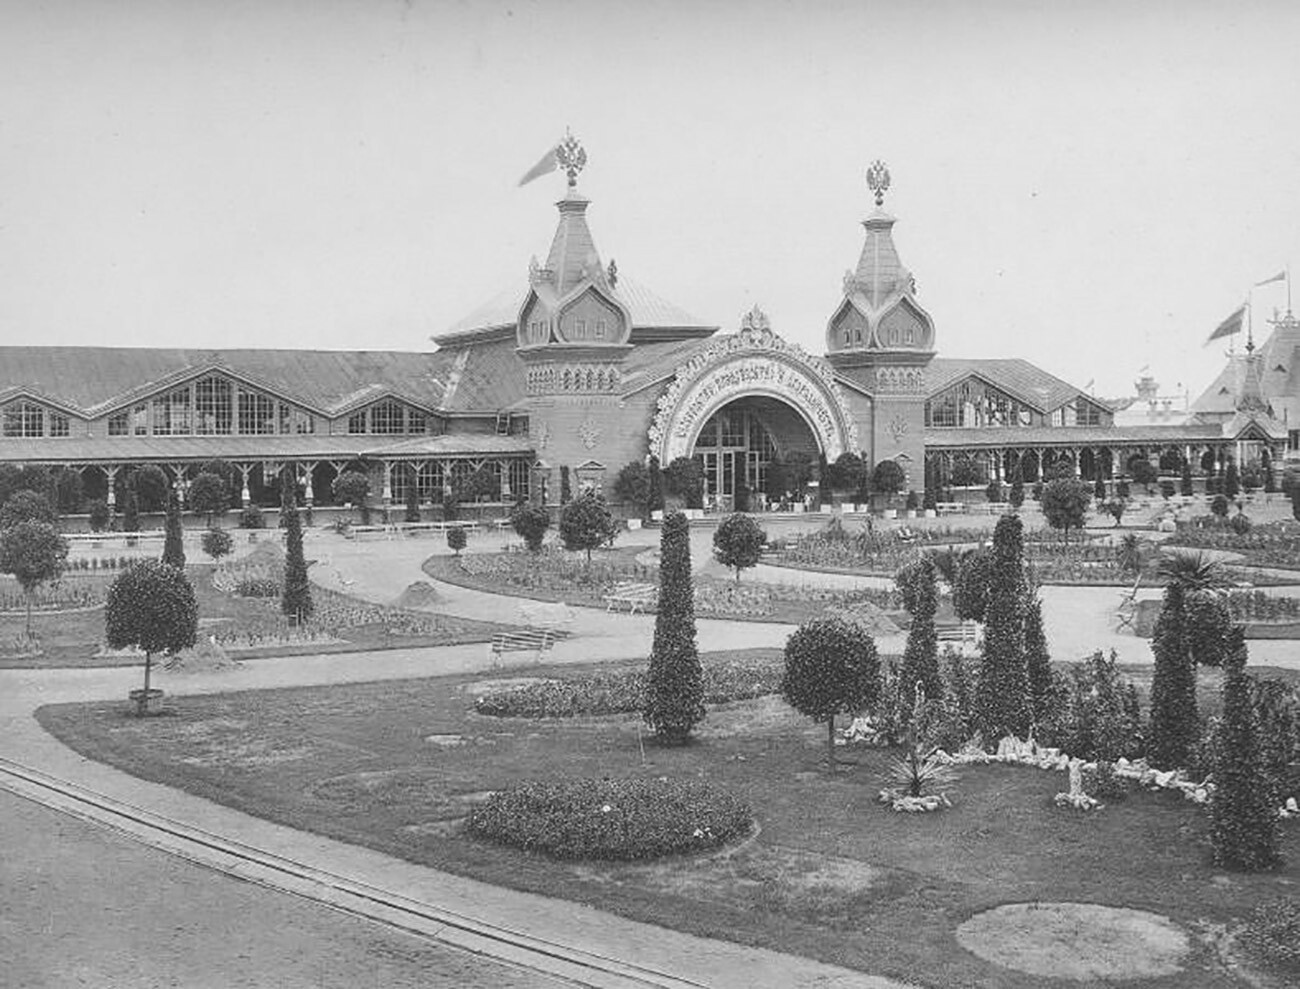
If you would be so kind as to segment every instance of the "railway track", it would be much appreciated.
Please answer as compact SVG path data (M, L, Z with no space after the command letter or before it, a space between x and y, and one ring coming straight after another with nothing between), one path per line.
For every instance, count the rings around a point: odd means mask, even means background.
M407 933L591 989L702 989L703 984L450 911L235 840L118 800L0 756L0 789L116 832L147 845L237 878L308 899Z

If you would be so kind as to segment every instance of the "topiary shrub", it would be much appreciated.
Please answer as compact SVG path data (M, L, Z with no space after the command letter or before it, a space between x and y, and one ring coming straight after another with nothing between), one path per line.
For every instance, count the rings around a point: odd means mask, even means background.
M1222 494L1218 494L1213 499L1210 506L1211 512L1220 519L1226 518L1228 514L1230 505L1228 498Z
M588 564L593 549L613 541L617 534L618 528L603 497L594 491L590 491L565 506L560 517L559 533L565 549L571 551L585 551Z
M512 510L510 520L514 531L524 540L528 550L535 553L541 550L545 536L551 525L550 515L545 508L521 503Z
M466 825L470 835L563 859L641 860L716 848L748 833L752 825L751 808L725 790L699 779L577 779L520 782L494 794L473 810Z
M739 583L742 570L755 566L759 562L767 535L753 518L743 513L733 513L720 523L713 536L714 557L719 564L735 570L735 579Z
M1007 735L1025 739L1032 719L1026 662L1024 624L1027 598L1023 556L1023 527L1019 515L1003 515L995 526L988 601L984 615L985 637L977 698L977 722L985 740L991 743ZM1078 484L1071 480L1056 480L1050 484Z
M447 545L458 557L467 544L467 537L464 527L457 526L452 528L448 529L446 536Z
M314 606L305 558L301 523L296 504L296 486L289 472L282 472L280 516L285 528L285 557L284 580L281 598L281 611L289 620L291 624L299 625L308 620L314 611Z
M162 652L172 655L195 644L197 632L198 608L193 586L183 571L158 561L144 560L129 565L109 586L105 606L105 639L111 649L138 647L145 653L144 688L137 695L137 713L142 716L147 713L150 694L150 678L153 653Z
M218 561L223 557L230 554L233 549L233 537L224 529L211 529L204 532L201 538L201 547L206 555Z
M88 521L92 532L104 532L111 523L111 510L105 499L94 499L88 505Z
M1236 535L1243 536L1250 532L1252 525L1250 518L1244 514L1239 513L1231 517L1228 524L1231 529Z
M183 543L183 532L179 499L173 494L168 494L166 514L164 547L161 561L183 570L186 562Z
M658 607L647 681L647 694L643 717L659 739L668 744L684 744L692 729L705 716L701 667L697 649L693 586L690 559L689 524L682 512L673 512L665 517L661 533Z
M242 508L239 518L238 527L245 529L264 529L266 524L263 511L258 505L250 505Z
M782 681L782 695L795 709L819 722L826 721L828 772L835 771L834 742L834 719L837 714L859 712L875 703L881 692L880 663L874 639L862 629L838 619L826 619L805 623L790 636L785 647L785 674Z

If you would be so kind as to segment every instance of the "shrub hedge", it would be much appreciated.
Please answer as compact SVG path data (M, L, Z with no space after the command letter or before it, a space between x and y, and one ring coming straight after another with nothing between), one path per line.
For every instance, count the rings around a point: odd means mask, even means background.
M477 837L564 859L638 860L716 848L749 832L753 814L747 805L725 790L703 780L659 778L605 779L577 778L520 782L494 794L469 815L467 830Z
M610 715L640 711L643 707L646 676L644 669L618 671L599 671L581 676L537 682L481 695L475 700L475 710L481 714L499 717L550 718ZM703 670L704 703L711 704L750 699L779 692L783 666L778 659L737 659L705 666Z

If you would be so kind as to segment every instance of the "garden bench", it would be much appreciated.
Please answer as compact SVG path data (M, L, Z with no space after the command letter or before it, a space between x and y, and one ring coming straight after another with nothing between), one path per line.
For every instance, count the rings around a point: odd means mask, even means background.
M397 527L400 532L407 535L417 535L422 532L438 531L442 524L438 522L401 522Z
M1010 502L988 502L986 506L986 511L990 514L1000 515L1010 513L1011 507Z
M602 599L607 603L607 611L614 610L616 605L626 604L630 614L634 614L639 608L643 613L649 605L654 603L657 592L655 585L650 583L624 582L615 585L610 593L605 594Z
M1136 596L1141 582L1140 575L1131 588L1127 588L1121 593L1119 603L1116 610L1116 617L1117 621L1116 632L1127 628L1135 632L1134 622L1138 612Z
M495 633L490 644L490 656L494 666L500 662L502 654L509 652L533 652L535 661L540 662L543 654L550 651L554 643L555 635L550 629L525 627L515 631Z
M936 625L937 641L955 643L964 647L978 645L979 637L979 627L976 621L967 620L955 625Z
M960 502L937 502L935 506L938 516L961 513L964 505Z
M396 526L374 525L360 525L356 526L350 526L345 533L346 538L354 539L358 539L368 535L379 534L391 539L396 530Z

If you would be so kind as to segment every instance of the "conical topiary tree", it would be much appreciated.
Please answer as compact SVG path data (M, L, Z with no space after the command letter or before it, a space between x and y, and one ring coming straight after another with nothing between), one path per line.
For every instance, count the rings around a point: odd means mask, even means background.
M1036 592L1029 590L1025 608L1024 637L1027 681L1030 705L1034 723L1041 724L1050 713L1053 696L1053 681L1050 656L1043 623L1042 603Z
M1197 652L1204 652L1206 644L1218 638L1202 628L1196 635L1191 634L1189 599L1223 586L1225 580L1221 566L1199 554L1175 553L1162 560L1159 573L1165 584L1161 609L1155 623L1151 647L1154 655L1154 669L1150 699L1150 734L1147 756L1150 763L1159 769L1187 768L1199 741L1200 728L1197 711L1196 688Z
M688 740L691 730L704 716L702 673L697 647L690 557L689 524L683 512L672 512L665 517L661 533L659 594L652 649L647 680L644 719L661 741L670 744L683 744Z
M183 533L179 500L174 492L170 492L167 501L165 528L165 538L161 561L182 570L185 568L186 559L183 546Z
M983 656L977 687L977 726L989 745L1007 735L1026 738L1031 721L1025 649L1025 612L1026 590L1023 559L1023 528L1019 515L1005 515L999 519L994 532L993 559L986 612Z
M1247 654L1242 626L1236 625L1231 629L1229 653L1224 662L1223 713L1217 761L1214 771L1215 788L1211 800L1211 843L1215 865L1252 871L1272 867L1280 861L1280 837L1278 823L1278 808L1272 799L1274 792L1262 764L1249 676L1245 672Z
M910 714L913 708L918 684L922 687L925 697L935 700L944 698L944 685L938 662L938 643L935 621L937 609L937 581L935 564L927 557L923 557L900 568L895 580L911 618L900 677L900 710Z
M282 592L281 610L294 624L301 624L309 619L314 609L304 552L301 522L297 508L295 486L291 468L286 466L281 472L281 515L285 530L285 563Z

